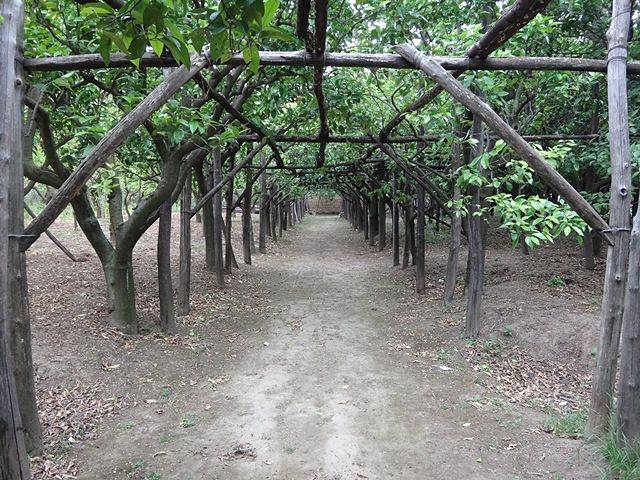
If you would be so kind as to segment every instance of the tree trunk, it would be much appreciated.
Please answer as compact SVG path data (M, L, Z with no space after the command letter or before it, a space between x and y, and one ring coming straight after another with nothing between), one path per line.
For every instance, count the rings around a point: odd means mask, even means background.
M190 310L191 259L191 217L190 213L192 200L192 175L188 174L181 194L180 233L180 252L179 275L179 280L177 296L177 314L181 316L189 314Z
M246 185L243 198L242 211L242 229L243 251L243 259L245 264L251 265L252 261L251 257L252 251L252 222L251 217L252 195L252 186L251 177L248 171L245 171L246 175Z
M417 218L416 227L416 243L415 247L416 251L415 255L416 265L416 292L421 294L425 292L425 191L421 184L417 183L416 185L417 207L416 214Z
M136 334L138 330L136 315L135 292L131 251L126 254L113 255L112 259L108 262L105 270L110 291L109 297L113 300L111 319L113 323L127 334Z
M110 191L108 197L108 202L110 226L110 238L112 245L116 246L117 228L124 222L123 213L123 198L119 180L117 177L113 177Z
M160 313L160 327L162 331L170 335L175 334L176 330L171 271L171 223L172 217L171 204L171 200L167 199L161 206L159 212L159 222L157 244L158 281L159 291Z
M215 261L214 266L216 283L219 288L225 288L224 277L224 267L222 237L223 236L222 227L223 220L222 213L222 205L221 192L219 191L212 196L213 212L213 241ZM219 147L215 147L213 151L212 174L212 185L216 185L222 180L221 167L221 155Z
M378 224L378 208L377 199L373 196L372 196L369 203L369 246L375 246L375 238L377 234Z
M369 228L369 215L370 203L368 199L364 199L363 202L363 208L362 215L364 239L368 240L370 235Z
M454 178L452 185L452 201L454 205L452 209L450 233L450 237L448 258L446 270L444 290L444 302L446 306L451 303L455 293L461 237L462 217L455 212L455 204L460 200L461 196L460 188ZM460 141L458 139L465 134L456 128L456 139L453 144L451 160L451 171L455 172L461 165L462 150Z
M393 260L393 265L396 266L400 264L400 231L399 218L400 212L397 198L398 194L398 183L397 174L394 173L392 187L393 191L392 226L392 238Z
M205 204L202 210L202 228L205 241L205 264L208 271L215 271L215 251L213 229L213 199ZM196 165L194 169L195 176L201 198L205 194L208 189L209 184L214 183L210 177L208 182L204 175L202 165Z
M224 231L225 245L225 249L224 270L226 274L231 274L234 266L238 266L235 264L235 259L233 250L231 234L232 234L233 199L234 189L235 177L232 177L227 186L225 198L226 198L225 217L225 227ZM229 166L233 169L233 163Z
M378 245L378 251L383 251L386 245L386 212L385 195L381 193L378 198L378 230L379 234Z
M267 231L269 228L269 219L267 205L269 196L266 181L266 173L264 170L260 175L260 200L259 223L259 239L258 248L259 252L263 254L266 253L266 243ZM266 158L261 155L260 162L260 166L263 167L266 165Z
M591 401L587 430L590 434L598 434L605 431L608 425L617 367L617 362L624 305L624 297L629 254L631 191L632 186L628 118L627 82L626 75L627 41L631 23L631 0L614 0L611 25L607 34L609 45L607 69L611 169L610 210L609 220L615 245L608 247L607 264L605 275L602 305L602 316L595 371L593 377ZM637 358L633 366L637 369Z

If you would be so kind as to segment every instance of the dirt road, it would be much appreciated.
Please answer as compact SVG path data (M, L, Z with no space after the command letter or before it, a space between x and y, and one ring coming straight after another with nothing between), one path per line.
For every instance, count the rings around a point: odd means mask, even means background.
M413 294L389 279L389 259L374 255L343 219L310 216L282 241L288 243L280 255L259 256L249 274L259 278L267 294L265 316L236 323L245 339L242 350L221 365L216 356L187 361L178 355L164 360L192 381L180 390L174 388L175 403L166 405L164 415L154 415L153 406L139 405L124 413L134 427L108 426L94 449L85 448L79 461L95 464L86 478L236 479L240 480L373 479L473 479L578 478L566 473L579 443L556 438L539 430L545 415L492 396L477 382L477 372L464 365L446 367L436 344L411 339L416 330L402 331L402 313L408 307L402 297ZM425 306L424 327L428 331L435 306ZM208 378L223 374L223 379L215 390L206 387ZM157 378L147 395L155 395L166 378ZM195 412L189 425L189 415L179 420L179 412ZM215 327L200 334L216 337ZM135 469L136 458L143 466ZM231 452L239 444L235 457Z

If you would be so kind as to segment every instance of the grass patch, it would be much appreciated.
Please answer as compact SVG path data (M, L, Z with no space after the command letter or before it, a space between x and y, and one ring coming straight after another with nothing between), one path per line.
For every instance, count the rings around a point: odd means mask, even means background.
M543 427L544 431L554 434L559 437L566 438L578 439L583 437L587 418L587 410L577 410L559 416L555 415L546 420Z
M193 412L187 412L182 418L180 422L180 426L183 428L189 428L195 426L197 421L197 415Z
M616 432L612 429L610 433L604 439L600 447L600 453L604 460L606 470L603 474L603 478L614 478L617 480L636 480L640 479L640 443L639 441L623 446L618 445Z
M564 287L566 286L566 282L562 277L558 275L553 275L547 282L547 286L552 287Z

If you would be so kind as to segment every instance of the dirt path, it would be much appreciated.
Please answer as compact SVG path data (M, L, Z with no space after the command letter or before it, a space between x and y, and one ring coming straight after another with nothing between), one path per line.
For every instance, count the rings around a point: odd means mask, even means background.
M271 303L265 318L253 319L261 326L234 359L221 367L216 357L196 360L200 376L176 407L176 411L195 412L192 424L173 428L170 442L161 440L160 417L148 406L138 406L128 413L133 424L147 426L131 430L111 427L94 450L86 449L81 455L83 463L114 449L86 478L219 479L259 480L354 479L465 479L586 478L567 474L578 442L555 438L538 430L545 416L530 409L513 406L489 394L476 383L476 373L467 366L443 367L435 344L397 346L401 325L396 319L406 308L406 287L390 281L388 264L372 253L342 219L331 217L309 217L283 240L290 243L281 255L260 256L250 274L261 278ZM117 461L133 462L135 458L145 459L145 473L106 477ZM195 386L222 373L226 376L215 390ZM236 459L225 453L240 443L245 446ZM186 363L184 379L195 375ZM422 320L428 329L432 320L426 315ZM176 356L170 363L185 361Z

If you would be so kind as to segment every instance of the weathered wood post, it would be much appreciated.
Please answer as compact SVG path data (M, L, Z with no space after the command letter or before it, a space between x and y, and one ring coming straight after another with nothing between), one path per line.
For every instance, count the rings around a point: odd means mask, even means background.
M392 189L392 235L393 264L395 266L400 265L400 239L399 216L400 213L397 199L398 193L398 182L397 173L393 172Z
M253 191L250 170L245 170L246 178L246 182L242 206L242 229L243 251L243 260L246 265L251 265L252 261L251 256L252 252L251 245L251 231L252 221L251 217L252 195ZM251 162L247 165L251 166L253 162Z
M188 315L190 311L190 295L191 273L191 214L192 192L192 175L190 170L186 177L185 183L181 193L180 204L180 242L179 247L180 251L179 268L179 281L177 295L177 315Z
M221 192L219 191L212 196L213 212L213 231L214 269L216 284L219 288L225 288L224 275L223 245L222 238L223 234L222 229L223 218L222 217L222 205ZM222 179L221 164L221 154L220 149L217 145L213 150L212 169L212 186L219 184Z
M466 219L468 238L467 295L465 333L469 338L476 338L479 334L481 327L482 301L484 286L485 252L483 229L484 219L482 212L482 187L474 186L469 189L471 198ZM473 148L473 158L477 158L483 153L485 146L482 140L483 133L482 122L479 116L473 114L472 136L477 142ZM478 161L478 174L483 175L483 170Z
M417 199L416 206L416 213L417 219L416 223L415 246L416 274L416 293L425 293L425 192L424 188L420 183L416 183L416 195Z
M626 289L627 268L636 269L629 262L630 214L631 208L632 170L629 137L627 85L626 72L628 37L631 25L631 0L613 0L611 25L607 33L609 47L608 52L607 73L611 174L610 214L609 219L614 245L608 247L602 306L601 326L597 352L596 368L593 377L592 392L587 431L592 434L598 434L605 431L608 425L616 375L621 329L625 304L633 307L638 298L638 291ZM639 427L638 423L637 400L629 397L637 394L637 384L631 385L637 378L637 357L633 357L637 347L637 338L633 339L638 319L635 311L625 316L625 335L622 343L618 419L623 431L628 430L630 434L637 435ZM625 288L631 297L625 302ZM636 287L636 279L632 278L632 287ZM638 271L632 270L633 276Z
M21 273L20 263L22 257L14 253L20 249L14 244L20 242L23 231L10 231L14 226L15 213L23 215L22 200L12 204L8 202L23 196L22 186L23 178L16 163L22 163L22 108L23 82L21 68L24 6L21 0L5 0L0 7L0 17L4 18L0 26L0 119L0 380L0 461L0 478L23 480L30 478L24 439L24 434L16 390L13 352L17 349L13 346L15 326L9 307L9 299L14 296L21 297L23 292L14 289L22 284L11 280ZM11 209L16 211L12 216Z
M461 234L462 218L456 211L455 203L460 199L461 195L460 188L454 178L452 182L452 201L455 205L452 209L451 222L451 233L444 289L444 305L451 304L455 292L459 254L461 241ZM454 172L461 166L461 160L462 156L460 139L464 134L456 127L456 133L452 147L451 162L451 171Z
M160 313L160 327L162 331L171 335L176 331L172 281L171 274L171 242L172 204L170 198L163 202L159 209L159 222L157 244L158 281L159 291Z
M269 195L267 187L266 176L266 171L263 170L260 176L260 200L259 223L259 241L258 248L259 252L263 254L266 253L266 241L267 231L269 227L268 205L268 199ZM261 154L260 161L260 167L266 167L266 158Z

